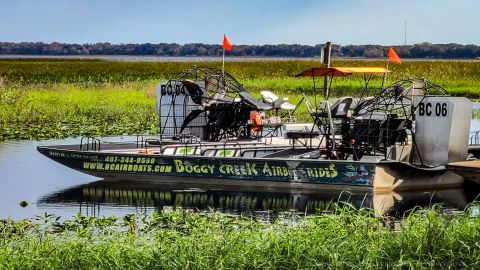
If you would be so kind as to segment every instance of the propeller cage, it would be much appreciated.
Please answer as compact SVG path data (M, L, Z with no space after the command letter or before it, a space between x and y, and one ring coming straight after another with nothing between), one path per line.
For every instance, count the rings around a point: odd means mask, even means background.
M247 127L250 111L266 104L256 104L254 99L242 85L229 74L215 68L203 67L194 67L174 76L169 80L157 86L157 107L160 117L160 132L161 138L174 138L190 135L206 141L217 141L230 138L248 136Z

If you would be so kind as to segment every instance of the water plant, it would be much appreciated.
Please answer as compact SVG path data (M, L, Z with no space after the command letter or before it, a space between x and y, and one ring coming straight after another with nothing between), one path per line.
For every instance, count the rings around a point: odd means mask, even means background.
M133 62L97 61L25 60L1 60L0 65L0 77L3 84L12 84L31 85L61 83L73 83L88 84L137 82L142 81L151 83L166 79L193 65L211 66L221 68L221 62ZM444 60L427 61L423 60L417 61L411 60L399 65L391 65L390 69L394 71L388 78L388 82L410 77L424 77L460 95L471 95L478 98L480 93L480 88L478 79L480 75L480 61L466 61ZM293 76L306 69L320 65L317 61L305 60L298 60L294 61L259 61L227 62L226 70L241 81L249 80L251 86L257 84L262 87L266 86L289 90L295 89L296 86L304 86L312 82L308 79L294 79ZM333 66L385 66L385 61L375 60L335 60ZM340 82L340 86L355 87L363 81L362 76ZM375 80L381 81L381 77ZM280 78L280 83L276 82Z
M155 110L155 100L149 96L148 87L142 84L123 86L83 87L65 84L44 87L32 87L16 97L15 93L16 88L4 90L4 96L15 96L10 100L4 99L0 101L0 140L5 139L35 139L58 138L83 135L112 135L154 133L158 133L158 117Z
M155 213L149 217L142 215L128 215L122 218L108 217L97 218L78 215L63 221L57 217L46 214L34 220L1 220L0 225L0 264L3 269L210 269L258 269L308 269L312 268L325 269L439 269L478 269L480 265L480 218L473 214L478 205L456 216L443 212L437 207L427 210L412 212L401 220L401 230L392 229L390 221L365 209L358 210L347 207L339 207L332 213L320 213L314 216L297 216L293 222L277 222L269 223L240 216L234 216L213 212L190 213L186 211L165 212Z

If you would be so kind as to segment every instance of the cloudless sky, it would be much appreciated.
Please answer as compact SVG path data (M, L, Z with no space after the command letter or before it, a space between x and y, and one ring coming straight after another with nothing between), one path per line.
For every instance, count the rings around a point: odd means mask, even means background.
M313 45L330 41L340 45L360 44L400 45L404 43L404 22L407 21L407 43L411 44L424 42L441 43L480 44L480 0L298 0L198 0L172 0L168 1L154 0L103 0L0 0L0 41L14 41L84 43L109 42L117 44L122 43L196 43L219 44L225 32L233 44L304 44Z

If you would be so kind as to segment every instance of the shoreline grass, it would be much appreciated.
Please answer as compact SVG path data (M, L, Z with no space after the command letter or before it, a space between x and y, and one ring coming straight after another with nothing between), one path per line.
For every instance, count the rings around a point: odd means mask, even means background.
M454 216L441 212L438 206L429 210L413 212L403 219L400 230L392 230L390 222L364 209L341 208L331 213L300 217L289 223L281 222L267 223L239 216L230 216L216 212L190 213L183 212L155 213L150 217L139 215L128 215L122 218L99 218L79 216L63 221L53 216L46 215L34 221L28 220L15 221L9 220L0 221L0 264L3 269L235 269L312 269L433 269L478 269L480 265L480 217L473 215L473 206L462 214Z
M59 138L84 135L96 136L149 133L153 134L158 133L158 118L155 108L155 100L151 96L148 86L141 84L121 86L81 87L69 84L57 84L46 88L36 87L25 90L21 93L17 90L3 91L3 98L0 102L0 141L8 139L36 139Z

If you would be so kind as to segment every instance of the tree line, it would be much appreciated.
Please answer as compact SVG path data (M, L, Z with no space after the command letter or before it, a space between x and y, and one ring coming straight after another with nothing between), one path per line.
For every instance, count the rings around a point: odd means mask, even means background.
M222 45L196 43L184 44L168 43L120 44L102 43L88 44L78 44L30 42L0 42L0 54L33 55L125 55L177 56L222 56ZM414 45L394 46L397 53L401 58L412 58L471 59L480 58L480 46L475 45L449 44L440 44L423 43ZM319 56L322 45L279 44L277 45L234 45L233 51L228 52L228 55L258 57L314 57ZM344 46L333 44L332 49L332 57L380 58L385 56L389 46L373 45L348 45Z

